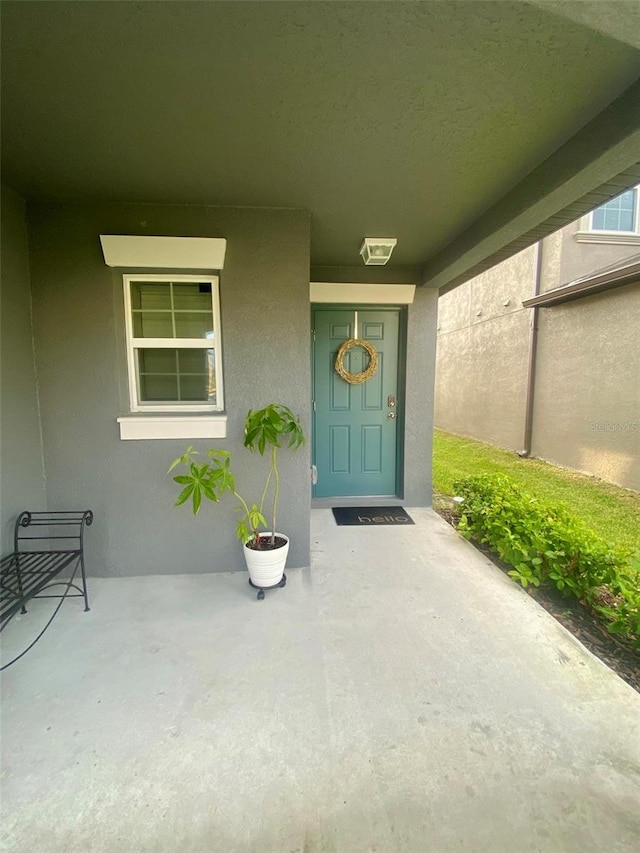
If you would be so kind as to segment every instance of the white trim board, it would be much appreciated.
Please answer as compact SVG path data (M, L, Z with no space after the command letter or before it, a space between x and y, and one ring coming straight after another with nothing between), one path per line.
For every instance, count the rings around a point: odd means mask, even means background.
M99 235L106 265L111 267L134 268L187 269L221 270L224 266L226 247L226 239L218 238L184 237L135 236L129 235Z
M583 243L595 243L625 245L636 245L640 244L640 234L634 234L627 232L578 231L573 235L576 242Z
M349 283L310 282L310 302L337 304L343 303L366 304L413 304L416 286L412 284L371 284Z
M198 416L188 415L183 417L157 416L128 416L118 417L117 421L120 427L120 440L146 440L226 438L227 422L227 415L205 416Z

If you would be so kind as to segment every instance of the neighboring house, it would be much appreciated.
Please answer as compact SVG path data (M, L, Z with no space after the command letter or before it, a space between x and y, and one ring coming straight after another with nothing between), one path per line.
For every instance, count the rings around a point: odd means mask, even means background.
M532 455L640 491L640 187L634 187L510 259L439 298L435 423L438 428Z
M310 506L375 501L421 507L431 504L431 461L438 289L461 283L640 180L637 165L640 130L640 49L628 41L635 10L603 17L589 5L577 17L570 4L524 3L26 3L2 2L2 227L2 464L1 525L3 550L11 547L12 524L21 509L92 509L96 517L87 542L89 572L104 575L222 571L242 568L232 499L204 507L199 518L172 506L177 491L166 468L187 445L224 448L233 454L238 485L251 501L259 499L263 477L242 441L247 409L281 401L299 414L309 441L297 454L281 454L280 522L291 537L290 566L310 565ZM334 369L336 348L354 334L366 338L379 352L378 373L362 385L347 385ZM398 239L388 266L363 265L359 249L365 237ZM356 373L365 365L357 348L347 368ZM563 87L548 97L561 75Z

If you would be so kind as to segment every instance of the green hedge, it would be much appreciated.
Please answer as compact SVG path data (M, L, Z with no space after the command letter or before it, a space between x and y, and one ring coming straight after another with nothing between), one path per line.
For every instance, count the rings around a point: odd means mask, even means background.
M609 545L578 519L570 515L564 505L544 502L523 491L504 475L483 475L464 478L454 483L455 494L464 499L459 506L460 517L458 529L464 536L488 546L505 562L514 568L508 573L525 587L530 586L552 585L565 594L574 596L600 616L606 623L609 631L628 637L640 649L640 567L638 558Z

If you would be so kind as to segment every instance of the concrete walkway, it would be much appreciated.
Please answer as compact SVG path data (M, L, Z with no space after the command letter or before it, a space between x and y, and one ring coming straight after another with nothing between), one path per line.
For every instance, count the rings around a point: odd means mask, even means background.
M329 510L315 510L313 568L290 572L288 586L257 603L242 574L105 579L91 581L92 612L84 615L79 602L67 602L45 638L4 676L1 850L67 853L361 853L477 851L484 853L613 853L640 849L640 695L584 650L570 635L430 510L411 510L416 527L337 528ZM35 610L6 632L5 658L29 636L40 614Z

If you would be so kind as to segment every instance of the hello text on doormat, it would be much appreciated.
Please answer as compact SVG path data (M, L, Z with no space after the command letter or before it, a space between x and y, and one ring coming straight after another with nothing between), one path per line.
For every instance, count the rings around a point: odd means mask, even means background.
M336 507L332 508L336 523L341 526L376 526L391 525L400 526L409 524L413 526L414 522L403 507L391 506L382 507Z

